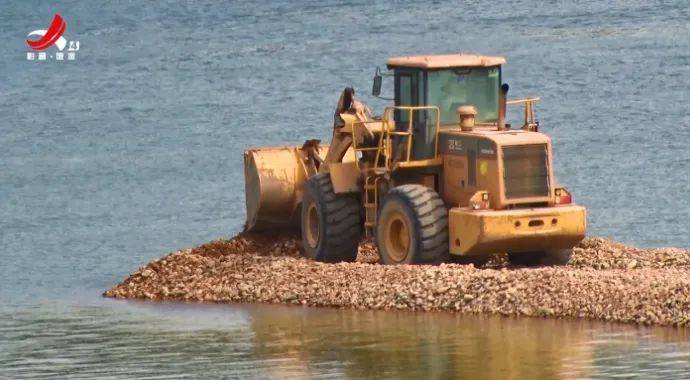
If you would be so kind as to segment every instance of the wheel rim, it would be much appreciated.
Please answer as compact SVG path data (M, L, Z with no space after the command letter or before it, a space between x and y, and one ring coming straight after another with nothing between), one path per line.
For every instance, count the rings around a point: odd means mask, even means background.
M402 214L398 212L396 212L391 215L386 224L385 233L386 231L385 238L386 251L392 260L396 262L401 262L405 260L409 253L410 243L409 228L406 220Z
M310 247L315 248L318 246L320 235L320 227L318 211L315 203L311 203L308 207L306 217L306 224L305 229L307 241Z

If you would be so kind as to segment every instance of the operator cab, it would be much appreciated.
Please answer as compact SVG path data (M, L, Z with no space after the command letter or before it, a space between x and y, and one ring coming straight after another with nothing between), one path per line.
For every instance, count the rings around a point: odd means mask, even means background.
M471 104L476 110L475 122L478 127L497 127L501 112L501 65L507 61L502 57L484 56L465 54L453 55L409 56L391 58L387 62L387 68L393 71L394 83L394 106L435 106L439 108L440 129L459 128L458 107ZM422 110L413 113L413 129L414 133L412 158L416 160L426 159L434 157L436 141L436 114L428 110ZM396 130L403 130L408 124L409 112L397 109L394 115ZM379 96L381 80L377 72L374 82L373 94Z
M438 107L438 113L431 109L421 109L410 112L406 109L397 109L393 114L396 131L403 132L409 128L412 114L412 160L424 160L440 156L445 173L439 191L443 198L461 206L466 206L477 191L487 191L490 202L496 209L551 204L556 202L554 192L556 186L550 163L552 154L549 137L537 132L538 123L534 119L533 105L538 97L507 102L508 85L502 83L501 66L507 62L503 57L458 54L454 55L413 56L391 58L386 63L394 78L394 106L399 107ZM513 130L504 122L507 104L525 104L525 122L522 129ZM373 95L379 95L381 81L378 73L374 80ZM394 152L401 149L399 141L392 144Z

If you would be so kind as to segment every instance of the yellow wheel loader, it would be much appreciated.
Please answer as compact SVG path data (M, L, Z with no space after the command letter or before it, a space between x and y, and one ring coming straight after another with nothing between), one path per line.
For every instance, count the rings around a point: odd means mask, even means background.
M453 258L461 262L483 263L492 253L506 253L515 265L563 264L568 261L573 247L584 238L586 229L586 209L572 202L571 194L555 181L551 140L540 131L534 112L536 97L517 100L507 100L508 84L502 84L501 68L506 59L498 57L458 54L396 57L388 60L387 66L394 83L394 104L386 108L380 117L371 117L360 111L339 113L343 125L335 127L330 145L320 144L318 140L308 140L300 147L259 148L247 150L244 154L247 210L246 230L268 230L287 227L301 228L305 256L329 262L355 261L359 242L364 235L374 235L383 264L408 264L439 263ZM506 107L521 104L524 108L524 122L515 128L506 122ZM372 95L380 96L382 76L377 67Z

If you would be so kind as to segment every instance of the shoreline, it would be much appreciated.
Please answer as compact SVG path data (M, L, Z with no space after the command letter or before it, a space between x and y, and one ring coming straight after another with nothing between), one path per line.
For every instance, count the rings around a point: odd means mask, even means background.
M483 313L519 316L593 319L606 321L655 325L690 326L690 251L676 248L641 249L627 246L602 238L588 238L575 248L571 262L567 266L527 268L512 267L498 254L483 268L452 263L435 266L386 266L377 264L378 255L371 241L361 242L357 262L332 264L316 262L300 257L299 238L293 233L282 232L273 234L242 233L231 239L210 242L191 249L177 251L147 264L104 293L104 297L175 301L223 303L263 303L363 309Z

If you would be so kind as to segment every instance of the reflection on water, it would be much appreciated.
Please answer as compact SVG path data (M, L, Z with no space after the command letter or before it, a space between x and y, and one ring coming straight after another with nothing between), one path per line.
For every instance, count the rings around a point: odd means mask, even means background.
M361 311L258 305L194 305L104 301L90 306L45 305L15 313L3 312L0 321L0 369L6 377L53 375L61 377L130 376L168 377L195 374L282 378L333 377L440 378L449 377L474 379L579 378L637 375L646 378L678 378L690 372L690 337L685 330L639 327L596 322L509 318L431 313Z

